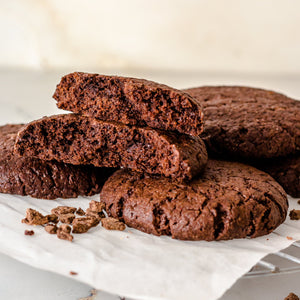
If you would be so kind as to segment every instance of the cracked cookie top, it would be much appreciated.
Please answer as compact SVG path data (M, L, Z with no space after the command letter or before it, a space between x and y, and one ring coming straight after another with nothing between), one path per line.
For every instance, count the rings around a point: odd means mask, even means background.
M267 174L252 167L238 163L213 160L209 160L203 175L188 183L180 184L166 178L152 177L126 170L116 171L105 184L100 195L101 201L105 202L108 214L124 222L129 226L151 234L160 235L169 235L176 239L189 240L224 240L236 238L255 237L270 233L286 219L288 204L286 194L280 185Z

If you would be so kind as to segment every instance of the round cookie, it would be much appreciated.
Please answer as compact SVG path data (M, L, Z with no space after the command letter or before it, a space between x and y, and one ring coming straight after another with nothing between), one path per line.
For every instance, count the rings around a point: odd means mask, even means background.
M226 240L235 238L256 237L270 233L286 219L288 204L286 194L280 185L267 174L252 167L238 163L213 160L209 160L207 167L202 176L195 179L189 183L180 184L166 178L156 178L126 170L116 171L107 181L104 185L100 195L101 201L105 202L108 214L124 222L129 226L153 235L170 235L174 238L185 240Z
M204 132L202 135L210 153L218 156L236 159L261 158L271 158L293 154L300 150L300 101L294 100L276 92L260 89L246 87L230 86L207 86L203 87L195 88L184 90L197 99L202 106L205 118L204 123Z
M294 156L279 158L271 160L267 162L263 162L256 167L266 172L271 175L274 179L278 181L288 194L294 197L300 197L300 155L294 155Z
M59 198L67 198L76 197L79 195L92 195L100 192L102 186L106 179L112 172L110 169L100 168L96 168L89 166L74 166L69 164L59 163L55 161L43 161L38 159L27 157L28 158L19 157L13 153L14 145L17 133L24 125L6 125L0 127L0 192L4 193L24 195L29 195L36 198L52 199Z

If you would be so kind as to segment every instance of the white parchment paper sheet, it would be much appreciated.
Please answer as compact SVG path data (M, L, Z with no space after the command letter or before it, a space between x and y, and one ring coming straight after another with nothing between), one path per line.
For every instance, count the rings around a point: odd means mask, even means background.
M213 300L218 298L255 264L267 254L276 252L288 246L295 240L300 239L300 221L292 221L288 218L275 232L267 236L253 239L245 239L217 242L191 242L173 240L168 237L158 237L150 235L128 228L123 232L106 230L99 226L82 235L76 234L72 243L67 241L57 239L56 235L50 235L40 226L30 226L21 223L21 219L25 216L25 210L29 207L36 209L47 215L54 206L65 205L87 208L88 202L92 199L99 200L99 195L88 198L82 198L56 201L33 199L34 198L0 194L0 251L16 259L35 267L51 271L67 276L71 270L79 274L71 277L89 284L98 289L117 294L138 299L164 299L175 300L190 299ZM300 207L296 199L289 198L290 209ZM34 236L24 236L24 229L32 229L36 232ZM290 241L287 236L294 239Z

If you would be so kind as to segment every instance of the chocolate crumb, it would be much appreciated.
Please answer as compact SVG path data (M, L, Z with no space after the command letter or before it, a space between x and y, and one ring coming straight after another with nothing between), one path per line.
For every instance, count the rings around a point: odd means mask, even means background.
M298 200L297 203L300 204L300 200Z
M32 230L26 230L25 229L24 234L30 236L34 235L34 231Z
M72 213L68 213L66 214L62 214L58 216L60 221L60 222L68 224L71 224L74 219L75 219L75 215Z
M290 293L284 300L299 300L299 297L295 294L294 293Z
M57 230L57 237L60 239L71 241L73 240L73 236L69 233L71 230L70 226L69 226L65 224L61 225Z
M118 220L114 218L110 217L109 217L101 220L102 225L105 229L110 230L117 230L121 231L125 230L126 227L125 224Z
M69 275L78 275L78 273L73 271L68 272L71 274Z
M66 224L63 224L59 226L58 229L58 230L68 233L72 232L71 231L71 227L70 226Z
M63 206L59 206L57 207L52 209L51 212L51 213L56 215L58 216L62 214L64 214L75 213L76 209L75 207Z
M72 223L73 227L72 233L84 233L86 232L92 227L91 220L87 218L75 218Z
M103 212L101 210L100 212L91 210L92 209L88 208L86 210L86 215L92 217L93 217L100 221L103 218L105 218L105 216Z
M46 232L48 232L50 234L55 234L57 233L57 229L58 229L56 225L54 224L47 224L45 227Z
M289 215L291 220L299 220L300 218L300 210L296 210L294 209L290 211Z
M55 223L55 224L58 223L59 219L58 221L58 216L54 214L50 214L46 216L48 218L48 222Z
M42 225L48 223L48 218L44 216L39 212L33 209L29 208L26 211L26 215L25 219L22 219L22 223L28 224L31 225Z
M76 214L80 216L84 216L85 214L84 210L83 209L79 207L76 212Z
M106 209L104 208L106 207L105 203L101 202L100 200L100 202L93 200L89 203L89 207L91 211L100 212L101 212Z

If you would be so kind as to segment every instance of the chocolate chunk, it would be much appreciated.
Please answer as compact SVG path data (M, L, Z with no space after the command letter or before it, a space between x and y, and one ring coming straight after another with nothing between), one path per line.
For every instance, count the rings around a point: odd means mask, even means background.
M33 209L29 208L26 211L26 215L25 219L22 220L22 224L23 223L30 225L42 225L48 223L48 218L44 216L39 212Z
M86 115L93 118L98 118L103 120L116 121L120 123L133 125L144 126L194 135L197 136L203 131L203 117L200 105L191 96L184 92L167 86L143 79L129 78L114 76L109 76L76 72L67 75L62 78L53 96L57 101L57 106L62 109Z
M105 181L112 172L111 170L104 168L97 168L90 166L77 166L61 163L54 161L46 161L30 157L20 157L14 153L14 145L17 133L24 125L6 125L0 127L0 192L3 193L25 195L29 195L36 198L41 198L48 199L76 197L79 195L93 195L100 192L102 186Z
M300 210L296 210L294 209L290 211L289 215L291 220L299 220L300 218Z
M194 179L190 182L180 184L164 177L155 178L123 169L115 172L105 184L100 194L101 200L106 203L106 210L109 215L122 221L129 226L145 232L157 235L169 235L176 239L189 240L224 240L236 238L255 237L270 233L286 219L288 204L286 194L280 185L269 175L252 167L238 163L213 160L209 160L203 175Z
M75 219L75 215L72 213L69 213L65 214L61 214L57 217L59 217L59 221L63 223L70 224L71 224L74 219Z
M71 114L47 117L30 123L23 128L18 134L14 150L20 155L34 157L45 160L54 160L76 165L81 164L91 164L97 167L129 168L136 171L160 175L173 178L179 181L188 180L200 173L205 167L207 160L207 153L202 138L145 128L137 127L105 121L97 120L84 116Z
M117 230L121 231L125 230L126 227L124 223L116 219L111 217L108 217L101 220L102 226L103 227L108 230Z
M84 216L85 214L84 210L83 209L79 207L76 211L76 214L80 216Z
M58 229L56 225L54 224L47 224L45 227L46 232L48 232L50 234L55 234L57 233L57 229Z
M30 236L34 235L34 231L32 230L26 230L25 229L24 234Z
M104 202L92 200L89 204L89 207L91 211L99 212L103 212L101 211L105 210L105 204Z
M51 212L53 214L59 216L59 215L72 213L72 214L76 212L76 208L75 207L63 206L59 206L57 207L52 209Z

